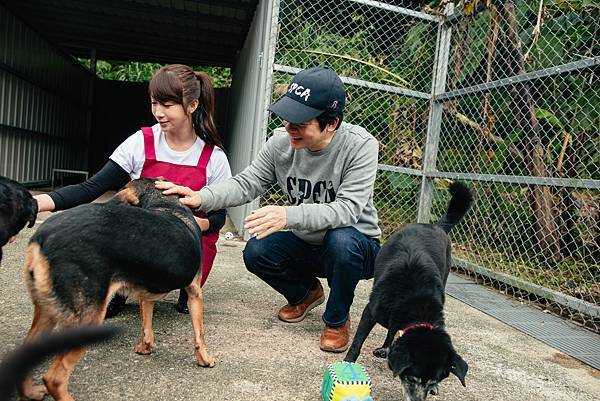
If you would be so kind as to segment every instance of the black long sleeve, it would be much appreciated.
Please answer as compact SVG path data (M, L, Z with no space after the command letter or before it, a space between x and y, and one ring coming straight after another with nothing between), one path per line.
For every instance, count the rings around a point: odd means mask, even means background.
M130 180L129 174L120 166L116 162L109 160L100 171L83 183L67 186L59 189L48 194L55 203L55 211L68 209L78 205L91 202L109 190L118 190Z
M207 231L208 233L213 232L217 232L224 226L226 218L226 209L219 209L221 210L212 211L207 213L207 218L209 222L209 227Z
M48 194L53 200L55 204L55 211L68 209L78 205L91 202L109 190L118 190L130 180L130 175L115 162L110 159L99 172L84 182L82 183L61 188ZM209 224L208 232L217 232L224 226L226 218L226 209L208 212L207 217Z

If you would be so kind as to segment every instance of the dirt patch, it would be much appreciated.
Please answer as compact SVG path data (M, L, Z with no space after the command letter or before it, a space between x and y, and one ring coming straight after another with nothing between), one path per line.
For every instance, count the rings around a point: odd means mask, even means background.
M600 372L597 370L592 368L570 356L562 353L557 352L552 355L552 357L547 359L549 361L557 364L563 367L571 369L584 369L593 377L600 379Z

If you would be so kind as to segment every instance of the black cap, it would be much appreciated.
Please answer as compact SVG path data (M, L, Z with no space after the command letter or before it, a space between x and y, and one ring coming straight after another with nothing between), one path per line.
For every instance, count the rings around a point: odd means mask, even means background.
M342 112L345 104L345 92L343 84L341 80L335 72L329 67L314 67L303 70L296 74L292 82L288 87L285 95L275 103L271 105L268 109L288 122L297 124L306 122L314 118L328 110Z

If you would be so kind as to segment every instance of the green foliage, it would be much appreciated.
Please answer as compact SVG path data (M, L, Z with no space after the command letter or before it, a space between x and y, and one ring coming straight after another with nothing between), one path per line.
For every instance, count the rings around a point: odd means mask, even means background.
M146 82L151 79L155 71L162 67L162 64L154 63L130 62L110 61L98 60L96 64L96 74L100 79L135 82ZM213 82L213 85L217 88L222 88L231 86L231 72L230 68L218 67L193 66L194 71L203 71L207 73ZM88 69L90 69L90 59L77 59L80 63Z
M540 94L536 115L542 127L544 144L548 152L548 160L551 165L556 166L565 137L569 135L568 144L575 150L576 154L573 158L575 163L567 175L583 178L600 179L600 150L598 133L600 129L600 96L597 90L593 89L594 74L590 71L576 76L569 76L557 81L545 81L546 85L540 85Z
M458 76L453 76L454 85L457 87L465 86L465 84L472 84L475 82L465 82L465 80L476 81L480 82L484 76L482 71L479 70L487 54L486 45L486 34L489 24L489 12L482 12L472 18L464 18L455 29L455 41L454 46L462 46L465 53L460 61L461 67ZM455 59L459 57L454 51L450 54L449 65L453 66L459 61Z
M387 171L380 171L375 182L374 195L375 205L378 211L378 215L383 239L387 239L392 233L409 223L416 221L416 208L412 205L417 205L419 201L419 195L420 181L418 177L414 177L399 173Z
M198 67L193 67L195 71L203 71L207 73L211 79L215 88L226 88L231 87L232 79L231 69L224 67L210 67L196 66Z
M275 62L300 68L327 65L343 76L386 85L430 92L437 25L403 18L393 13L385 14L391 17L387 26L381 14L375 16L373 9L348 2L314 2L302 0L288 0L279 19L281 28ZM364 127L380 141L380 163L419 168L422 156L423 118L427 111L426 102L403 97L389 92L375 91L346 84L347 102L344 120ZM281 88L289 84L289 75L275 75L273 100L278 99L283 93ZM278 124L271 121L269 132Z
M285 2L286 12L282 15L281 23L282 29L276 63L306 68L318 65L329 65L340 75L385 84L406 87L419 83L419 90L429 85L434 43L436 28L434 24L407 22L398 27L389 35L382 34L381 29L392 29L380 25L383 21L375 20L369 14L350 8L347 4L334 7L326 12L323 4L314 5L307 1L298 0ZM306 15L312 15L315 21L306 21ZM389 21L392 26L399 21Z

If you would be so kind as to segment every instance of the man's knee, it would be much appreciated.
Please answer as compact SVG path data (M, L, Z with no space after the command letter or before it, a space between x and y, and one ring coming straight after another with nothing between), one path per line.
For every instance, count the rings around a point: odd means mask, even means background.
M328 278L339 274L356 279L368 279L373 277L374 265L374 261L379 248L377 244L366 237L356 229L352 227L344 227L330 230L326 233L323 243L323 255L325 262L325 272Z
M247 243L243 251L243 259L247 270L254 273L257 269L260 264L264 261L264 255L266 251L264 245L264 241L262 242L252 237Z
M331 229L326 232L323 241L323 246L327 252L336 259L341 258L353 257L361 253L360 248L360 237L359 239L360 232L352 227L344 227L342 228Z

